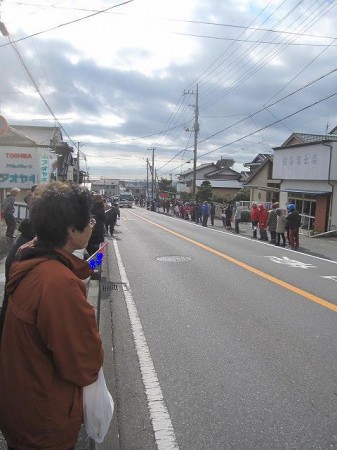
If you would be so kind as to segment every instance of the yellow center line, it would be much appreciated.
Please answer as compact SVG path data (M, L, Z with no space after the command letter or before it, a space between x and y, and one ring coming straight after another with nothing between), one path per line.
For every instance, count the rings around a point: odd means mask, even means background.
M337 312L337 305L330 302L286 282L281 280L258 269L234 258L213 248L192 239L186 236L176 232L156 223L137 214L133 212L131 213L145 221L167 232L195 245L228 261L267 280L303 297L333 311Z

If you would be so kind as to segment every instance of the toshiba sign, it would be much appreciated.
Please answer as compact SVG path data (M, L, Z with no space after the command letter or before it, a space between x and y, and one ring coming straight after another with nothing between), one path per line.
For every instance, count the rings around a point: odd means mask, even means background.
M32 185L42 182L41 155L41 150L37 148L21 149L23 148L14 147L8 148L9 147L0 148L0 188L6 188L6 189L15 187L22 188L31 188ZM43 171L48 171L48 163Z
M13 159L23 158L21 159L32 159L32 154L30 153L7 153L4 155L8 158Z

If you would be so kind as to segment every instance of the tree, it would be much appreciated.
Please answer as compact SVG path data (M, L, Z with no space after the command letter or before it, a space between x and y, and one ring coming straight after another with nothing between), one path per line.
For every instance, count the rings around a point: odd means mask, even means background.
M201 202L206 201L210 202L212 200L213 196L212 187L210 182L208 181L203 181L196 195L196 201Z
M250 199L250 190L247 188L243 188L235 194L233 200L236 201L249 201Z
M158 183L159 191L162 192L171 192L172 190L172 180L163 178L161 178Z
M181 192L180 195L180 200L185 203L186 202L190 202L192 199L192 194L185 192Z

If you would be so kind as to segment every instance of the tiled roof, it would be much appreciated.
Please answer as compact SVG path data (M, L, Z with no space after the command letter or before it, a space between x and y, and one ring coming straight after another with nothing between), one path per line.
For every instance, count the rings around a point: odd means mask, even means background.
M337 141L337 135L333 135L329 134L325 135L309 134L303 133L294 133L294 135L292 136L296 137L305 143L311 142L315 142L325 140L332 140Z
M328 141L337 141L337 135L331 134L323 134L325 135L318 134L298 133L294 133L280 146L273 149L280 149L283 147L287 147L297 145L297 146L303 144L312 144L317 142Z

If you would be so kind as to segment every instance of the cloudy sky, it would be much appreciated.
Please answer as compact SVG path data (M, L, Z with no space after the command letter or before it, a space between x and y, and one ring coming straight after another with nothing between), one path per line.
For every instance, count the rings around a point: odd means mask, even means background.
M240 170L259 153L272 153L272 148L279 146L294 132L325 134L337 125L336 51L337 47L337 0L132 0L128 2L95 0L0 0L1 19L10 33L9 37L0 36L1 81L0 86L0 112L10 124L53 126L62 126L64 139L72 145L81 143L81 169L88 170L91 177L106 177L126 179L146 179L147 159L151 165L154 154L154 166L158 177L174 177L192 166L195 119L198 101L199 125L197 151L198 165L216 161L222 157L235 159L235 169Z

